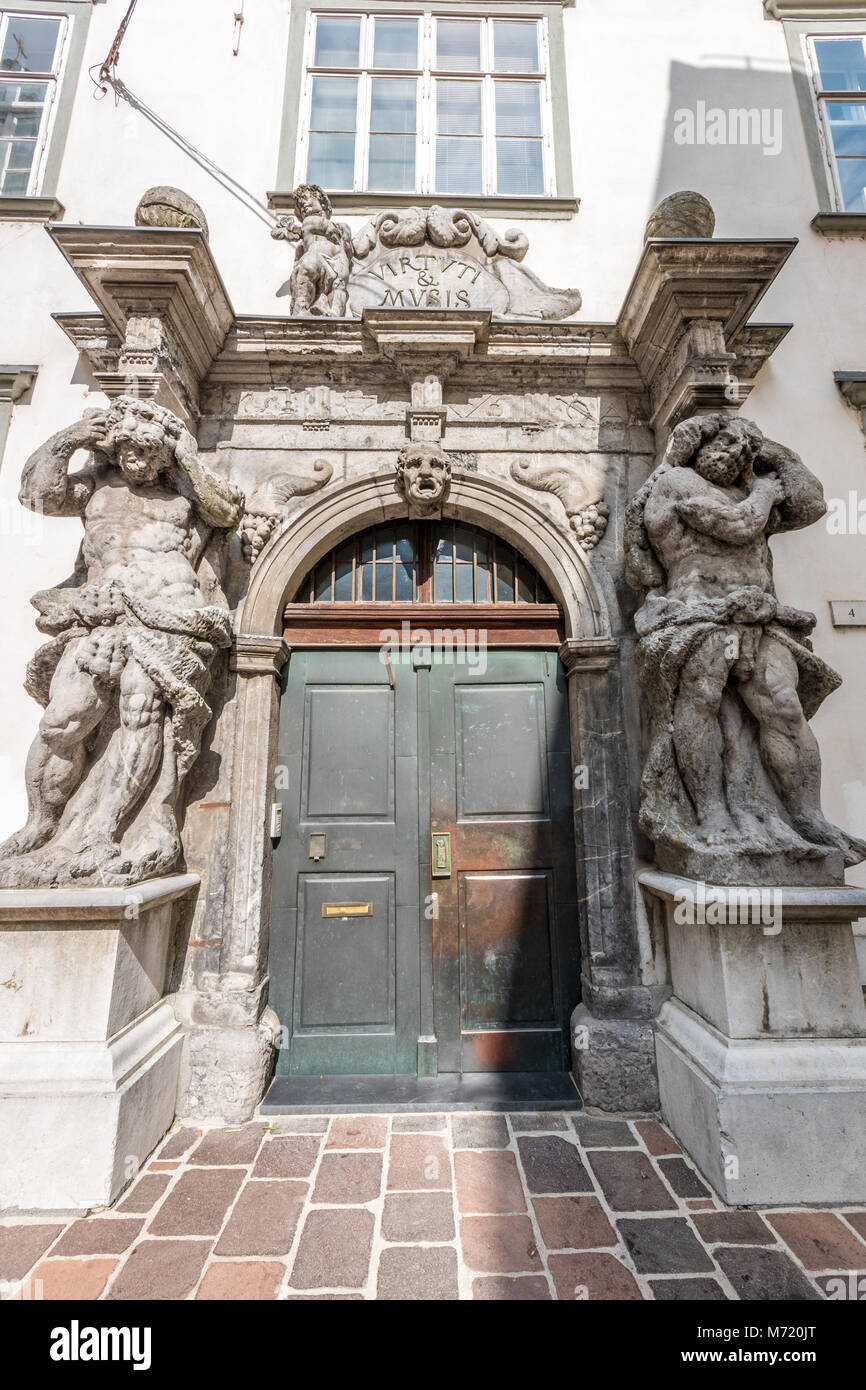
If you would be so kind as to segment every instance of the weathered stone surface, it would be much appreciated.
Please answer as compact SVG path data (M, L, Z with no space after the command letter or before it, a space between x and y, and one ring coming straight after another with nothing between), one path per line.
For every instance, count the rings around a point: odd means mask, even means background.
M198 1281L211 1247L209 1241L177 1240L147 1240L135 1247L121 1269L106 1297L110 1301L132 1300L182 1300L190 1293Z
M118 1204L117 1211L125 1213L145 1213L155 1206L163 1194L170 1180L169 1175L145 1173L135 1184L128 1196Z
M675 1279L650 1279L649 1285L656 1301L723 1301L728 1298L717 1280L710 1278L689 1278Z
M451 1164L448 1149L444 1141L438 1135L422 1134L396 1134L391 1137L386 1185L389 1190L430 1190L451 1188Z
M239 528L243 559L252 566L278 526L290 516L290 502L295 497L308 495L326 486L333 476L333 466L326 460L318 459L313 462L310 473L299 474L284 469L263 479L249 497Z
M604 536L609 516L609 508L600 496L593 496L592 481L574 468L516 460L511 465L511 477L527 486L553 493L562 503L576 539L586 551L593 549Z
M253 1172L253 1178L300 1178L309 1176L314 1166L321 1144L321 1138L307 1135L292 1136L274 1136L264 1143L257 1159Z
M778 603L773 583L768 536L810 525L826 512L821 485L793 451L767 440L754 423L720 412L683 421L672 432L663 462L633 497L626 512L624 542L628 583L646 595L635 621L638 638L638 672L648 719L649 747L641 784L641 828L654 842L660 867L717 883L842 882L843 869L866 858L866 845L826 822L820 807L820 756L807 721L841 679L812 652L808 639L815 616Z
M378 1300L422 1300L427 1301L456 1300L459 1296L457 1277L457 1251L451 1246L425 1247L387 1248L380 1256L376 1296Z
M295 259L290 281L292 315L313 315L338 318L345 316L348 300L348 285L354 252L351 232L347 224L334 221L331 216L331 202L318 185L299 185L293 195L297 219L293 217L283 218L271 234L274 238L295 244Z
M186 1154L196 1140L201 1137L201 1131L188 1127L181 1127L170 1132L157 1154L158 1159L163 1160L179 1159Z
M506 1148L509 1142L508 1129L504 1115L464 1115L456 1114L452 1121L455 1149L497 1149Z
M585 1104L608 1111L655 1110L659 1104L658 1084L655 1061L654 1022L646 1019L596 1017L581 1003L571 1015L572 1069Z
M73 1256L107 1254L119 1254L127 1250L142 1230L143 1221L132 1219L106 1218L91 1218L78 1221L67 1230L58 1242L52 1253L61 1256Z
M190 196L179 189L171 186L156 186L149 189L142 195L135 213L136 226L179 228L197 228L204 232L206 238L209 234L207 220L201 208Z
M85 1301L98 1299L118 1264L116 1259L51 1259L41 1263L31 1272L30 1281L34 1294L44 1301Z
M473 1300L480 1301L551 1301L551 1294L546 1279L541 1276L520 1276L516 1277L498 1276L488 1276L473 1280L472 1287Z
M649 1153L655 1157L666 1155L679 1155L682 1151L679 1145L667 1129L655 1120L640 1120L635 1122L635 1128Z
M183 1117L189 1119L221 1119L228 1124L245 1122L250 1119L263 1095L272 1071L275 1052L275 1017L267 1010L256 1026L195 1026L187 1035L182 1073L183 1081L178 1104Z
M335 1116L331 1123L325 1146L327 1150L383 1149L386 1143L388 1127L387 1117L377 1116L348 1117Z
M334 1205L358 1205L372 1201L379 1196L382 1182L382 1156L377 1153L325 1153L320 1162L312 1198L315 1203Z
M461 1217L459 1232L465 1262L470 1269L491 1273L532 1272L541 1268L541 1258L538 1252L531 1222L528 1216L496 1214Z
M711 203L702 195L690 190L680 190L662 200L648 219L645 230L644 241L653 238L708 238L713 236L715 225L715 215Z
M382 1235L384 1240L394 1242L449 1242L454 1236L453 1200L450 1192L408 1193L390 1194L383 1200Z
M28 666L27 689L46 709L27 764L28 823L0 847L0 883L9 886L47 886L96 880L103 885L127 885L173 871L182 857L177 812L183 778L197 759L202 732L212 713L204 698L214 653L231 643L231 623L219 579L225 535L237 525L243 508L243 494L201 464L194 440L176 416L152 402L122 395L106 410L89 411L80 423L61 431L32 455L22 471L21 503L52 516L81 516L85 535L73 575L65 583L34 596L39 628L51 637ZM90 451L89 466L70 475L69 464L77 450Z
M366 1282L375 1220L371 1211L347 1210L312 1210L305 1221L290 1281L291 1288L359 1288Z
M582 1161L578 1147L557 1135L521 1137L518 1141L521 1162L525 1171L528 1190L532 1193L592 1192L591 1181Z
M523 1212L527 1207L514 1153L494 1150L480 1152L460 1151L454 1155L455 1179L459 1210L463 1212L489 1213L496 1212Z
M853 1270L866 1273L866 1244L850 1231L835 1214L828 1212L781 1212L768 1214L769 1223L808 1270Z
M9 1282L22 1278L32 1266L48 1249L61 1233L63 1226L37 1223L0 1226L0 1281Z
M630 1271L612 1254L591 1252L589 1253L552 1255L549 1260L549 1268L555 1284L558 1301L578 1301L615 1300L642 1301L640 1288Z
M698 1273L713 1270L713 1262L684 1218L647 1218L638 1220L619 1220L617 1226L639 1273Z
M187 1161L194 1165L220 1166L247 1165L254 1161L264 1136L264 1126L260 1123L250 1123L238 1129L214 1129L207 1131Z
M628 1124L622 1121L609 1120L583 1115L572 1116L572 1123L582 1147L587 1149L633 1147L637 1145L637 1141Z
M148 1233L155 1236L213 1236L218 1233L245 1175L237 1169L202 1169L183 1173L150 1224Z
M565 1116L560 1113L548 1111L540 1112L515 1112L510 1115L510 1123L515 1134L543 1132L567 1132L569 1127Z
M773 1238L758 1212L696 1212L692 1218L702 1239L709 1245L773 1245Z
M661 1211L675 1209L676 1202L657 1175L649 1159L644 1154L628 1151L599 1151L588 1152L587 1159L602 1188L609 1205L616 1211Z
M663 1176L677 1196L685 1198L709 1196L709 1190L696 1173L682 1158L665 1159L659 1161L659 1168Z
M285 1271L283 1264L261 1260L246 1260L237 1262L226 1261L213 1264L207 1269L196 1294L196 1300L238 1301L271 1300L275 1298Z
M559 1197L537 1197L533 1199L533 1206L543 1242L548 1249L584 1249L596 1247L615 1247L618 1243L617 1235L611 1226L598 1199L593 1196L563 1196Z
M777 1251L745 1246L718 1249L715 1253L718 1263L741 1299L746 1301L781 1300L819 1300L821 1296L787 1255Z
M290 1248L308 1188L306 1183L297 1181L250 1181L245 1185L236 1202L228 1222L215 1248L216 1255L270 1256L285 1255Z

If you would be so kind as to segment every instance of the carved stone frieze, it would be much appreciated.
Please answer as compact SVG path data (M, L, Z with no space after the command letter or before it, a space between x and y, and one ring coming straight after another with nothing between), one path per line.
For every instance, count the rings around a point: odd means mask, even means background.
M592 483L574 467L540 463L536 461L515 460L511 466L511 476L517 481L531 488L547 491L558 497L563 505L576 538L585 551L594 548L604 535L608 523L609 509L600 496L594 495Z
M333 467L327 460L318 459L313 462L311 475L305 475L283 471L271 474L255 488L250 497L239 527L243 557L247 564L252 566L278 526L289 514L288 505L292 498L313 493L326 486L333 475Z

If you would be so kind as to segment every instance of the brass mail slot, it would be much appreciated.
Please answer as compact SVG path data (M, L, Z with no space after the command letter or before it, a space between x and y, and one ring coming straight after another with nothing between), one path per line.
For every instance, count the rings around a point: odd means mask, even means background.
M363 903L339 902L335 903L322 903L322 918L373 916L373 902Z

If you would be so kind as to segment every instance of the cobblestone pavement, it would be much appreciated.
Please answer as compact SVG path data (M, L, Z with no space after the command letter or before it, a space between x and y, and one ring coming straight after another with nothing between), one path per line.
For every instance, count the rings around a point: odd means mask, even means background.
M229 1129L175 1128L115 1207L73 1220L5 1217L0 1224L0 1278L5 1298L148 1299L423 1299L427 1300L812 1299L846 1296L866 1269L866 1209L730 1209L717 1200L658 1120L547 1113L470 1113L289 1117Z

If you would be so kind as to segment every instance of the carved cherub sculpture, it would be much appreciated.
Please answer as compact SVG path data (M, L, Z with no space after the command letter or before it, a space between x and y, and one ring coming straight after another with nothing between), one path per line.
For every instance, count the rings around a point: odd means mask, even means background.
M300 185L292 195L298 221L292 217L282 218L271 234L273 238L286 240L296 244L294 267L290 278L291 312L293 316L313 315L340 318L345 317L348 300L348 285L353 259L352 235L348 225L333 220L330 199L318 185Z
M231 622L220 584L221 552L243 509L243 495L200 463L194 440L176 416L152 402L121 396L106 410L89 411L81 422L59 432L33 454L23 470L21 504L55 516L81 516L85 535L73 576L59 587L34 595L38 627L53 637L30 662L26 687L46 708L26 766L29 813L26 825L0 848L0 883L9 886L49 885L93 878L108 885L135 882L174 869L182 857L176 808L183 778L198 756L201 734L212 713L204 698L215 652L231 643ZM70 461L80 449L91 453L87 467L70 473Z
M842 868L866 858L866 845L826 821L820 808L820 753L807 721L841 679L813 653L808 637L816 621L814 615L783 605L775 594L768 536L810 525L826 511L820 484L793 451L765 439L759 428L747 420L722 413L688 419L673 430L664 459L628 505L624 537L628 581L646 595L636 618L641 695L649 716L650 745L642 781L641 826L655 843L662 866L687 873L703 867L720 881L755 881L743 875L764 867L767 873L793 872L798 860L824 881L841 879Z
M396 488L409 503L409 516L420 519L441 517L442 507L450 487L451 477L451 460L437 443L414 441L404 445L396 460Z

